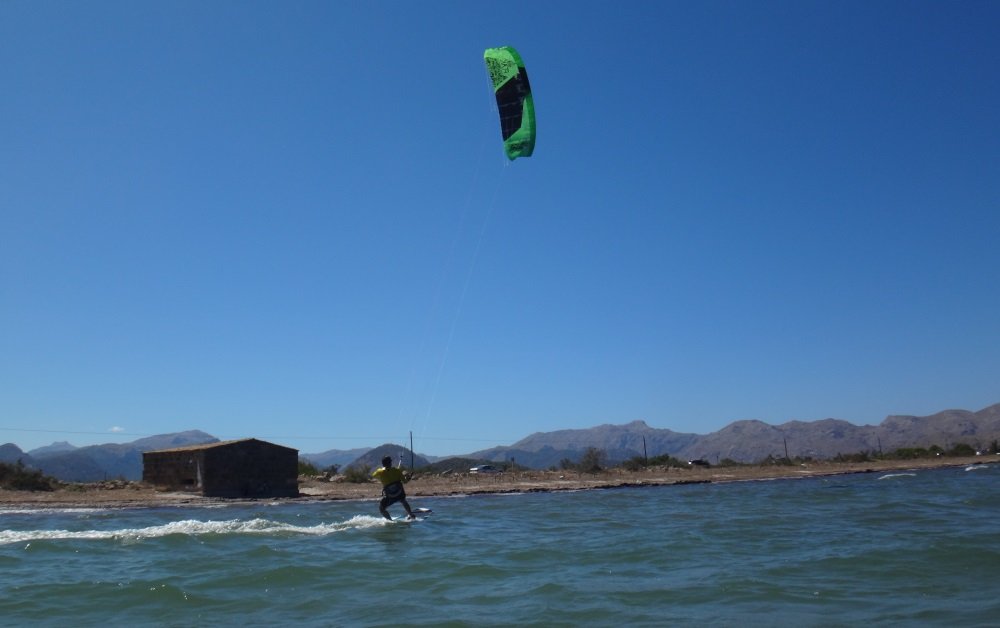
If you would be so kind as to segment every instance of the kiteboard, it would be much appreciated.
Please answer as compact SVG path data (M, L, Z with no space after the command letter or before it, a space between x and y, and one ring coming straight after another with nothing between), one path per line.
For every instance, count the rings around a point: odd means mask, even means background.
M392 519L393 522L409 523L422 520L433 512L430 508L411 508L412 511L416 518L411 519L406 515L399 516Z

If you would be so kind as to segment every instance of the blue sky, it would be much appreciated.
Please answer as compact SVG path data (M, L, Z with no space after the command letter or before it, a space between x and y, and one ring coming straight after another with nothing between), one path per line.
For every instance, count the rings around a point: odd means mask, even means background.
M311 452L405 442L412 430L417 451L444 456L513 442L533 432L644 420L651 426L704 434L747 417L775 423L836 417L860 424L878 423L888 414L928 414L949 408L978 409L1000 401L1000 4L993 2L111 2L18 1L0 3L0 440L29 449L63 439L81 446L198 428L224 439L256 436ZM507 163L482 57L484 47L514 45L524 57L535 95L539 137L534 157Z

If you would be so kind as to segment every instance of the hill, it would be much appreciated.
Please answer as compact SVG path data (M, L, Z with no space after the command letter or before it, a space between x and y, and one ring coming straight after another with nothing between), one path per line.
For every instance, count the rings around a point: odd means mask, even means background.
M300 457L307 460L313 464L319 469L325 469L333 465L343 468L347 466L368 452L370 448L357 448L348 450L329 450L321 453L305 454L301 454Z
M437 474L464 473L473 467L479 466L489 461L471 458L457 457L449 457L436 460L426 467L422 467L421 471Z
M979 411L949 410L925 417L905 416L889 416L878 426L859 426L842 420L830 418L816 421L794 421L773 425L757 420L740 420L707 435L680 433L650 427L642 420L620 425L603 425L592 428L535 433L509 446L492 448L471 453L465 457L500 462L515 460L518 465L534 468L557 467L564 458L577 462L589 447L605 450L607 463L614 464L644 453L650 457L667 454L686 460L703 459L715 463L725 459L741 462L756 462L770 457L781 458L787 453L790 457L808 457L819 460L834 458L838 455L862 452L889 452L900 448L940 446L947 449L959 442L984 451L1000 438L1000 403Z
M558 467L565 458L576 463L587 449L593 447L604 451L608 464L615 464L636 456L654 456L673 453L688 447L699 439L698 435L675 432L671 430L653 428L639 420L621 425L606 424L587 429L574 429L535 433L507 447L497 447L475 452L466 457L501 462L513 460L521 467L540 468Z
M50 445L37 448L28 452L28 454L34 457L44 456L50 454L61 453L75 450L77 447L65 441L58 441L60 442L55 442Z
M129 480L139 480L142 476L142 452L205 443L218 442L216 438L204 432L193 430L183 432L153 436L122 444L103 444L63 450L44 448L41 454L31 457L31 461L25 460L25 464L41 470L45 474L64 481L83 482L90 482L121 478Z
M987 447L991 442L1000 438L1000 404L996 404L976 412L961 410L946 410L927 417L901 416L889 416L879 425L880 430L879 434L884 448L892 449L933 444L937 444L946 448L957 443L966 443L978 449Z
M774 426L760 421L748 420L735 422L718 431L699 438L689 446L678 451L679 458L701 458L714 463L727 458L741 462L755 462L771 456L784 458L786 449L789 457L809 457L815 459L832 459L838 455L862 452L889 452L902 448L940 446L946 450L961 442L979 450L985 450L1000 437L1000 403L976 412L961 410L947 410L928 416L889 416L877 426L858 426L842 420L828 419L808 422L793 421Z
M413 462L411 466L411 456L412 452L407 448L403 446L387 443L373 449L369 450L364 454L353 461L347 466L358 468L366 466L372 469L377 468L381 466L381 460L384 456L388 456L392 457L394 466L399 465L401 460L404 467L418 469L426 466L430 463L425 457L413 454Z
M889 452L902 448L939 446L947 450L960 443L985 451L1000 440L1000 403L975 412L955 408L924 417L897 415L887 417L878 425L858 425L832 418L813 421L791 421L776 425L757 420L739 420L705 436L651 427L642 420L618 425L606 424L586 429L573 429L534 433L510 445L464 454L456 469L485 461L504 464L513 461L520 467L540 469L558 467L564 459L577 463L589 447L603 450L607 464L616 464L633 457L669 455L686 460L702 459L716 464L725 459L752 463L771 457L808 457L818 461L861 452ZM204 432L196 430L143 438L127 444L108 444L77 448L63 442L25 452L13 444L0 445L0 462L15 464L20 459L25 465L64 481L89 482L115 478L141 479L143 451L214 442L216 438ZM374 449L331 450L323 453L301 455L320 468L366 465L376 469L385 454L411 467L411 451L402 445L386 444ZM413 459L418 469L440 459L417 455Z
M19 460L25 465L29 467L34 467L34 462L32 457L28 454L22 451L18 446L11 443L0 445L0 463L16 464Z

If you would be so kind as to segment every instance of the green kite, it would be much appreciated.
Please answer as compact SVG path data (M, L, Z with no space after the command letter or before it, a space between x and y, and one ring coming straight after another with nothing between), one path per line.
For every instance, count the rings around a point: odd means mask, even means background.
M488 48L484 53L484 58L494 89L497 102L505 153L510 160L531 156L535 144L536 130L534 106L529 82L522 58L513 47L506 46L498 48Z

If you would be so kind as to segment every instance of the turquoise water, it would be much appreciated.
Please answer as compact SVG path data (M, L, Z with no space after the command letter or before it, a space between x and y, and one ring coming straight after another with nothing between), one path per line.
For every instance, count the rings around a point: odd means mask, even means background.
M377 517L376 502L254 504L211 508L165 508L45 512L0 509L0 622L4 625L295 625L347 626L412 625L490 626L511 625L615 626L712 625L822 626L881 625L1000 626L1000 464L972 468L810 479L554 493L411 500L415 506L431 507L435 514L415 523L388 523Z

